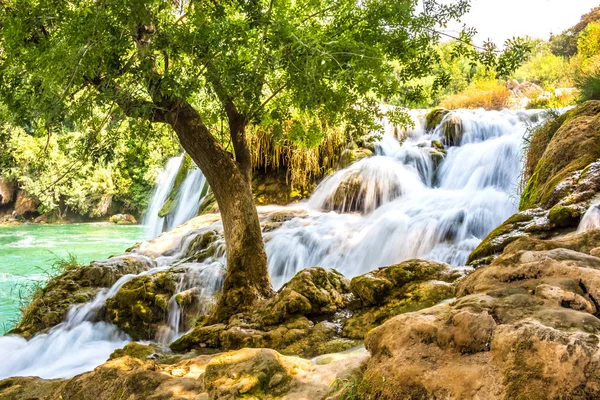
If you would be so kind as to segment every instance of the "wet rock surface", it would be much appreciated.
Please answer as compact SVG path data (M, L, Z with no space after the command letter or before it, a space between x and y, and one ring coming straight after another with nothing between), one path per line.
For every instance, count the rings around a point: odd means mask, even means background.
M0 382L0 398L10 400L43 399L86 400L92 398L100 400L126 399L137 400L162 399L216 400L231 399L262 400L289 399L335 399L332 387L337 380L352 375L359 369L366 356L365 352L350 353L325 363L318 364L295 357L287 357L269 349L244 349L216 355L188 355L170 362L163 356L138 350L137 352L121 352L91 372L79 375L69 380L45 380L30 377L6 379Z
M427 398L471 399L528 399L597 398L600 394L597 377L600 372L600 324L597 301L600 287L600 259L586 253L600 244L600 232L594 231L559 241L521 239L508 246L500 257L487 266L477 269L458 283L456 300L421 311L401 315L390 320L367 335L365 343L371 354L360 388L361 395L368 399Z
M171 348L176 351L187 351L200 348L212 348L228 350L246 347L259 348L263 347L275 349L284 354L309 357L346 350L359 345L367 332L390 318L399 314L426 308L454 295L454 288L451 284L459 275L451 270L447 264L421 260L410 260L398 265L392 266L355 278L351 282L336 271L319 267L308 268L300 272L278 292L274 298L259 306L256 312L234 315L227 324L203 325L202 321L194 329L171 344Z
M118 279L127 274L136 274L154 267L154 262L150 259L141 255L130 254L122 256L114 257L106 261L100 262L93 262L87 266L73 266L61 274L53 278L42 288L35 293L31 301L24 311L20 323L8 334L18 334L28 339L38 332L44 332L63 321L69 309L74 305L91 301L100 291L113 285Z

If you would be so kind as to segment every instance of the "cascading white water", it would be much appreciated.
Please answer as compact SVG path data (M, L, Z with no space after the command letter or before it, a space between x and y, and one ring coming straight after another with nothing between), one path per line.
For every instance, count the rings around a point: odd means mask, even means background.
M163 218L158 215L174 186L177 175L179 171L182 167L184 155L170 158L164 171L158 176L152 198L144 220L147 232L148 238L155 238L163 232L168 231L188 221L197 215L202 195L206 194L207 183L205 178L201 171L197 168L192 168L187 171L186 177L179 188L176 196L175 205L171 213Z
M469 254L487 234L517 210L517 185L521 167L521 147L526 128L524 121L539 115L538 111L522 112L503 111L495 112L458 110L444 117L460 121L462 134L460 145L448 148L446 157L435 167L433 140L443 141L441 128L429 133L424 131L422 123L416 124L417 129L406 133L401 144L390 134L396 130L383 123L386 133L378 145L379 156L364 159L324 180L308 202L309 217L286 222L281 228L264 234L270 271L274 285L278 288L300 270L313 265L335 268L350 278L380 267L416 257L428 258L446 262L457 266L464 265ZM347 192L348 178L358 170L361 178L354 191L363 202L361 207L352 207L363 214L323 212L333 209L345 211L345 207L331 207L335 203L339 203L340 188ZM370 173L360 175L363 170Z
M171 158L168 162L166 168L161 172L157 178L154 191L152 196L151 201L143 222L147 230L148 237L154 238L164 231L164 218L159 216L159 213L169 194L173 187L177 173L181 167L183 160L183 155Z
M441 160L439 146L432 141L442 141L442 131L425 132L421 115L414 130L405 131L383 121L385 133L376 145L377 155L360 161L324 180L308 202L292 207L259 207L259 214L263 219L275 211L298 216L264 233L270 274L275 288L279 288L301 269L316 265L334 268L351 277L413 257L429 258L461 266L483 237L517 210L517 182L521 169L520 150L526 127L524 120L539 117L539 112L512 112L456 111L446 117L462 121L460 145L448 148L446 156ZM0 352L9 356L0 365L0 377L20 375L38 375L46 378L71 376L90 369L103 362L114 349L130 340L112 325L95 321L104 301L135 276L127 275L91 302L72 309L63 323L54 328L46 335L38 335L29 341L13 337L0 337ZM162 235L150 244L144 243L134 252L152 257L155 266L141 274L148 274L167 269L185 271L176 291L198 290L197 296L212 296L222 285L225 256L221 222L216 217L202 216L198 224L193 220L174 234ZM157 214L172 187L181 160L171 160L156 190L151 209ZM166 343L180 336L182 308L173 295L165 328L155 339ZM206 235L211 230L220 238L211 244L219 249L201 262L191 262L189 250L200 235ZM188 174L190 188L200 186L200 179ZM180 199L189 199L184 189L180 194Z
M169 223L167 230L169 230L186 222L197 215L202 193L206 185L206 180L200 169L194 168L188 171L186 178L182 184L178 194L177 204Z
M580 233L596 229L600 229L600 204L592 204L589 208L583 217L578 227L577 232Z

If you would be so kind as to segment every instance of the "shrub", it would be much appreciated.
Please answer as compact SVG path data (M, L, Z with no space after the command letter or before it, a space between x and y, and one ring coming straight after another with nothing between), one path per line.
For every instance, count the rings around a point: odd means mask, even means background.
M576 80L576 85L580 91L580 101L595 100L600 100L600 57L596 64L595 68L591 68L586 72L582 73Z
M514 73L513 78L521 82L527 81L535 83L541 86L546 90L552 91L556 88L572 87L575 68L566 58L555 55L547 51L542 51L531 58L528 62L523 65Z
M509 90L500 82L496 80L479 80L468 86L465 90L454 95L447 96L440 102L440 106L444 108L451 109L465 108L470 109L483 108L489 110L500 110L508 107L510 96Z

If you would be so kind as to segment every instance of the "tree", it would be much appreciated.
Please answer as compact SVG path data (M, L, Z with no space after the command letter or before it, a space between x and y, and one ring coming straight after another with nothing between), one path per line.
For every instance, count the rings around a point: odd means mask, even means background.
M301 2L284 0L4 0L0 16L0 95L18 123L44 127L71 123L91 133L118 118L127 118L141 124L166 124L172 127L180 142L205 175L213 191L221 212L227 249L227 276L214 319L221 320L272 294L260 226L251 191L251 160L245 131L249 124L269 123L279 126L290 119L296 136L319 137L319 121L334 124L344 119L356 127L372 126L373 116L380 114L378 100L396 94L399 83L427 74L435 60L434 44L441 38L436 28L462 16L469 8L466 0L443 6L434 0L425 0L417 11L417 0L310 0ZM214 135L223 120L228 127L228 143L220 143ZM102 108L107 118L99 122L92 110ZM397 80L393 76L392 58L395 62Z

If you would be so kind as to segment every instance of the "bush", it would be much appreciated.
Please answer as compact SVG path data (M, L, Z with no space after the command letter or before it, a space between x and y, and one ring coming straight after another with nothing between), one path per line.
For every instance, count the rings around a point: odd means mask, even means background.
M468 86L465 90L454 95L447 96L440 102L440 106L447 109L452 109L465 108L470 109L483 108L489 110L499 110L509 107L510 91L500 82L496 80L479 80Z
M573 87L573 80L575 69L568 59L553 54L544 50L531 58L528 62L523 65L514 73L513 78L521 82L526 81L536 83L546 90L551 91L557 88Z
M600 58L595 68L591 69L591 70L580 75L577 79L576 84L580 92L580 101L595 100L600 100Z

